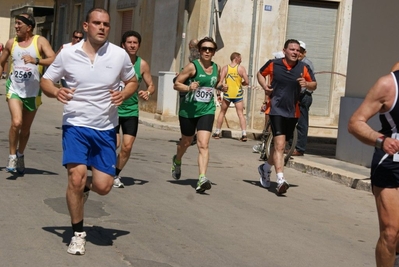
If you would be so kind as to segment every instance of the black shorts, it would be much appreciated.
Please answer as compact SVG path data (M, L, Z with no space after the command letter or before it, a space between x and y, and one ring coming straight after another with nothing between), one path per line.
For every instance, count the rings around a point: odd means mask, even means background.
M372 161L371 168L371 184L378 187L385 188L395 188L399 187L399 162L393 162L393 155L389 156L383 160L380 165L381 158L386 154L380 149L375 149Z
M287 141L291 139L297 123L298 122L298 118L287 118L282 116L276 115L269 115L269 116L271 123L272 130L273 136L285 135Z
M118 121L119 123L115 128L116 133L119 134L120 130L121 127L122 129L122 133L136 137L138 129L138 117L134 116L130 117L119 117Z
M214 114L208 114L210 115L205 115L200 117L192 118L186 118L179 116L179 120L180 124L181 134L185 136L192 136L195 134L196 130L198 131L202 130L212 132L212 129L214 121Z

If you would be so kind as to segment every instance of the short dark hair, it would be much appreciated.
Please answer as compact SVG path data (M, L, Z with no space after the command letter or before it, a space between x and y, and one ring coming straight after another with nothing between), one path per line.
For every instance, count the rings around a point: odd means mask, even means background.
M209 42L213 43L215 50L217 50L217 45L213 38L211 37L205 37L199 41L197 45L198 50L200 50L203 43L205 42Z
M33 14L24 12L19 15L16 16L16 19L20 20L27 25L32 27L32 31L35 27L36 23L35 24L35 19L33 15Z
M300 47L300 44L298 40L294 39L289 39L285 42L284 47L284 49L287 49L289 44L294 43L298 44Z
M95 11L99 11L98 12L109 14L108 15L110 18L109 12L106 10L102 8L97 7L93 7L95 8L90 9L87 13L86 17L85 22L89 22L91 13Z
M78 30L74 30L72 34L72 35L79 34L85 35L83 33L83 31L79 30Z
M122 35L121 45L126 42L127 38L132 36L137 38L140 46L141 44L141 36L138 32L131 30L127 31Z

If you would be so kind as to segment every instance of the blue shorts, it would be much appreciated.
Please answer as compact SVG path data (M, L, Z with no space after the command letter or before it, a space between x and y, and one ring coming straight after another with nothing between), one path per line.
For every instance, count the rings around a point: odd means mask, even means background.
M83 164L88 166L92 166L100 171L113 176L115 175L116 157L116 136L115 129L101 131L85 127L63 125L63 135L62 139L63 151L63 160L62 164L65 166L68 164Z
M224 101L225 100L229 102L236 103L242 101L243 100L242 96L241 98L232 98L224 97Z

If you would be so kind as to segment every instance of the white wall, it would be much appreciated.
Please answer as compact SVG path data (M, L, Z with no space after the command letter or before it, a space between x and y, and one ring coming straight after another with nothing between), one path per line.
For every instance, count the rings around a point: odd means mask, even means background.
M389 4L379 5L376 9L376 2L372 0L354 0L352 10L352 21L346 86L345 97L349 99L341 101L336 158L355 163L361 158L365 156L364 150L371 153L366 153L369 163L371 160L371 154L372 148L363 144L353 143L348 143L348 140L352 139L347 130L347 126L349 119L361 101L354 103L350 100L356 98L363 100L369 89L376 81L379 77L388 73L395 62L399 61L399 56L397 52L397 46L399 42L399 35L394 31L397 24L397 10L399 10L399 1L390 1ZM374 122L375 118L369 124L377 131L381 124ZM368 163L363 161L362 166Z
M9 38L9 33L10 27L9 29L10 22L10 18L0 17L0 25L3 25L0 28L0 43L3 43L4 46L5 44Z

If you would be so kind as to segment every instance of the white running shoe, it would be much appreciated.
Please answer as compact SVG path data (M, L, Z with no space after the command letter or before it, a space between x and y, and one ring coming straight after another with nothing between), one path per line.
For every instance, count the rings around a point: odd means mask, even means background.
M254 145L252 149L253 149L253 152L260 153L261 151L261 144L258 144Z
M8 159L8 163L6 167L6 171L9 172L15 172L17 167L17 163L18 159L16 157L14 158L9 157Z
M205 176L201 176L203 177L200 177L197 183L196 192L201 193L202 193L206 190L212 189L211 188L211 183Z
M115 176L114 178L113 187L118 188L124 188L124 184L122 183L120 179L122 178L119 176Z
M85 253L85 246L86 242L85 238L86 236L86 232L75 232L68 247L68 248L67 252L74 255L84 255Z
M261 186L265 188L269 188L270 186L270 180L271 170L270 170L266 172L264 170L264 165L266 164L260 164L262 165L258 166L258 171L260 175L260 182Z
M277 186L277 193L280 194L285 194L287 191L289 187L289 185L285 179L283 178L279 180Z

